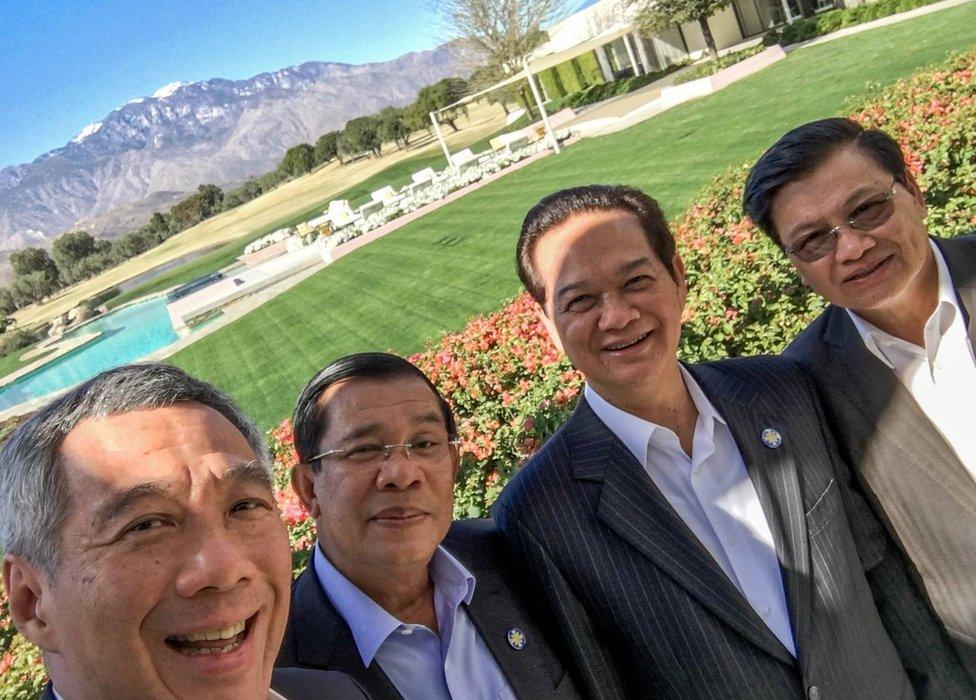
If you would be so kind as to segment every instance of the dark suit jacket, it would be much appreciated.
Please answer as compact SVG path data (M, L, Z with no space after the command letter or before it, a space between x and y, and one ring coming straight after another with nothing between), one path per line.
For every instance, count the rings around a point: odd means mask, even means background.
M953 685L966 682L965 674L958 673L960 658L973 680L976 676L976 484L959 459L892 371L866 348L846 310L831 306L787 347L786 354L802 363L814 380L827 418L843 456L883 526L866 526L855 530L858 547L867 567L880 563L880 570L868 574L886 622L909 670L932 676L932 696L976 696L972 685ZM936 241L946 261L967 325L970 342L976 346L976 235ZM920 583L905 582L904 564L892 540L908 558L910 575ZM930 606L946 625L933 624ZM955 654L944 641L946 630L955 648ZM868 519L872 516L853 516L852 520Z
M473 598L467 612L515 694L521 698L579 698L573 678L561 662L556 648L562 643L546 634L530 586L521 572L510 568L511 553L490 519L455 521L442 545L469 569L477 581ZM289 623L276 665L326 669L345 672L358 681L373 699L400 698L398 691L376 662L365 668L349 627L328 600L311 563L293 585ZM508 630L518 627L526 634L527 644L518 651L508 643Z
M367 696L359 686L349 675L337 672L311 671L307 669L287 668L276 668L273 672L271 686L275 691L289 700L357 700L361 698L366 700ZM39 700L55 700L52 684L48 681Z
M812 387L794 363L780 358L751 358L688 367L731 429L770 524L781 569L798 656L796 661L775 637L658 490L643 466L582 399L568 422L509 483L495 507L496 521L551 603L593 697L742 698L911 698L912 690L893 647L881 625L851 539ZM784 440L779 448L766 448L759 436L768 426L777 430Z

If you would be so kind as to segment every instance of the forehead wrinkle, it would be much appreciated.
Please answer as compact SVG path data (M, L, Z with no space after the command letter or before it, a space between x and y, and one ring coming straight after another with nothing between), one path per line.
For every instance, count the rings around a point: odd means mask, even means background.
M258 459L252 459L238 464L218 474L211 472L211 479L218 484L241 483L252 482L273 489L273 482L271 477Z

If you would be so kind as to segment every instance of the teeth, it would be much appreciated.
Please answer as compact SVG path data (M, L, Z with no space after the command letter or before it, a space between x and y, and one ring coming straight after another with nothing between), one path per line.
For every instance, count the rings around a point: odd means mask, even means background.
M180 652L188 656L205 655L227 653L235 649L240 646L240 642L234 642L223 646L217 647L187 648L180 649Z
M614 351L619 350L633 345L639 342L645 338L648 334L644 334L631 341L625 342L620 344L607 346L607 350Z
M180 642L215 641L222 639L231 639L245 630L245 623L242 621L222 630L207 631L194 633L187 635L174 635L171 639Z

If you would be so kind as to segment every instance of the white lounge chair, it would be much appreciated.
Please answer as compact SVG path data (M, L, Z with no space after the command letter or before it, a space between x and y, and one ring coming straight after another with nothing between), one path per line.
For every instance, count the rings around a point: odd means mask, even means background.
M386 186L371 193L371 198L373 202L380 202L384 206L390 206L400 199L402 199L402 196L397 194L396 190L391 186Z
M348 200L333 200L329 203L327 211L331 224L331 228L334 230L341 228L361 219L361 215L351 209Z

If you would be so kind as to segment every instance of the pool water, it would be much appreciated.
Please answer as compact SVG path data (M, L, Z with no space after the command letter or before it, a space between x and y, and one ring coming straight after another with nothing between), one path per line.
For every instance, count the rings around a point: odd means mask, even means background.
M46 364L31 373L0 389L0 411L26 401L42 397L50 393L79 383L106 369L137 360L176 341L179 337L173 328L166 307L165 296L134 304L106 315L65 334L64 338L99 331L103 334L89 343Z

